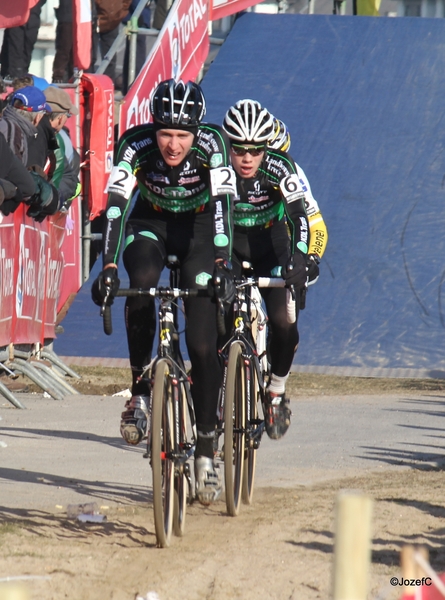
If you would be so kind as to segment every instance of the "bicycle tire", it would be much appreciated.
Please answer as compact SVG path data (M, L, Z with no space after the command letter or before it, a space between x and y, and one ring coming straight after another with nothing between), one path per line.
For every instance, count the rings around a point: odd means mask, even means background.
M175 472L174 483L174 499L173 528L174 534L179 537L183 536L185 529L186 514L187 502L189 494L189 482L187 476L188 462L184 462ZM191 438L191 426L186 392L184 383L180 383L177 388L179 395L179 441L180 447L182 450Z
M173 436L174 428L172 398L171 365L168 360L160 359L156 364L154 377L151 428L151 461L153 481L153 501L155 529L158 547L168 547L170 543L173 522L174 492L174 462L166 456L173 451Z
M244 504L248 505L252 504L255 477L257 450L254 439L247 436L245 446L245 456L243 470L243 475L242 498ZM246 398L246 402L250 405L248 407L246 403L246 429L251 433L258 429L258 412L259 390L258 377L255 367L251 362L249 367L250 371L250 398ZM249 414L249 422L247 419Z
M224 469L227 510L230 516L236 516L239 512L243 483L244 450L245 434L245 368L242 354L243 348L241 343L235 342L230 346L228 361L224 405Z

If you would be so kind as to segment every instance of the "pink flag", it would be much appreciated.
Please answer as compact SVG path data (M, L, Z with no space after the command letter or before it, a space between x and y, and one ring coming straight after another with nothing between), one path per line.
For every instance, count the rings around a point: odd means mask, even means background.
M25 24L29 17L29 11L37 4L38 0L0 0L0 28L3 29L7 28L18 27Z
M91 63L92 26L91 15L91 0L73 0L73 66L81 70L87 70Z

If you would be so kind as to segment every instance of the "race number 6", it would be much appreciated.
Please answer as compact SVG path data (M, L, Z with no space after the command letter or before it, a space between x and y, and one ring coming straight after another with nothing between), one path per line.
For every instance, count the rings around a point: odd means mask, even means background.
M114 166L110 174L106 190L107 193L116 193L127 199L130 197L136 182L136 177L125 168L118 166Z
M218 167L220 168L210 169L211 191L214 196L223 194L236 195L237 191L236 186L236 176L234 170L230 167Z
M304 197L304 191L301 183L299 178L297 174L292 174L287 176L281 181L280 186L281 191L288 204Z

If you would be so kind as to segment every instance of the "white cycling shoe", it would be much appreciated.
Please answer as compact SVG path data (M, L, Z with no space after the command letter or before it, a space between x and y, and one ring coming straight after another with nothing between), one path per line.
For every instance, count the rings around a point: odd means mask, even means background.
M218 499L222 492L222 482L212 459L204 456L196 457L195 459L194 467L195 469L196 495L200 503L206 506L210 505Z
M132 398L126 402L124 411L121 416L121 420L120 429L121 435L126 442L131 445L137 445L140 441L146 437L150 409L149 408L150 400L149 396L141 395L136 396L132 396Z

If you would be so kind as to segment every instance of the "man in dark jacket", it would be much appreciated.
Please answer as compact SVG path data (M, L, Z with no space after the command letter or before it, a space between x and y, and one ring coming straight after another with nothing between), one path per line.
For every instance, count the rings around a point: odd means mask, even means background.
M78 153L74 148L65 125L70 115L78 115L78 109L72 102L68 93L62 89L55 86L51 86L45 89L44 93L51 111L48 117L49 122L55 134L58 147L50 156L51 163L51 169L49 174L52 182L58 189L60 197L60 209L67 210L73 200L80 192L80 183L79 179L80 165L80 157Z
M128 15L131 0L95 0L97 16L98 43L102 59L107 54L119 33L119 27L122 21ZM110 77L114 83L116 76L116 53L106 69L104 74Z
M33 177L23 164L15 155L12 151L3 135L0 135L0 210L4 215L8 215L13 212L19 206L20 202L33 196L36 190L36 185Z
M44 93L34 86L27 86L17 90L13 93L9 104L3 113L3 117L0 121L0 130L14 152L17 145L17 139L21 139L23 153L16 153L22 161L32 172L38 191L37 195L33 196L27 214L39 222L47 216L54 214L59 209L60 197L58 190L46 181L44 170L50 150L54 150L58 147L54 132L47 118L46 113L51 112L51 107L47 104Z

